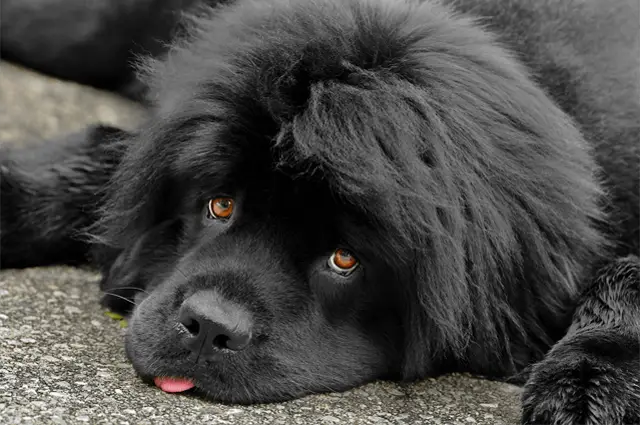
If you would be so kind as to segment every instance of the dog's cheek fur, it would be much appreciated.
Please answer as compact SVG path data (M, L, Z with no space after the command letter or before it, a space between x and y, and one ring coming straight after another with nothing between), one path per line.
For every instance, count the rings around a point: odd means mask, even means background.
M95 246L92 253L93 261L101 267L102 277L100 284L100 288L104 295L100 302L112 311L124 314L129 313L141 297L153 291L172 270L179 251L179 243L183 230L183 222L178 219L163 222L145 232L131 245L123 249L119 249L102 245Z

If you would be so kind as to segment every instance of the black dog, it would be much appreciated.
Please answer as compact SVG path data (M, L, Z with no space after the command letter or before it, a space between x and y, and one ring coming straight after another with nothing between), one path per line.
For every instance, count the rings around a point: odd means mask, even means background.
M216 400L245 403L282 400L314 392L342 390L379 378L411 380L455 370L526 381L523 423L586 424L640 423L640 286L638 187L640 122L637 1L459 0L454 2L361 0L241 0L222 8L196 7L180 38L161 61L148 61L144 68L156 115L135 134L98 126L68 140L62 155L6 153L2 163L2 260L4 267L82 261L89 249L79 233L91 232L96 262L104 270L105 303L114 309L128 308L121 296L135 301L125 346L137 372L170 392L194 387ZM137 83L120 73L121 88Z

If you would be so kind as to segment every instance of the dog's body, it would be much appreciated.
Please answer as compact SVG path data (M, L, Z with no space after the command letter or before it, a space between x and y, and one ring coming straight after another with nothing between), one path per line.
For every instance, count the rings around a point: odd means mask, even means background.
M113 308L126 309L120 297L135 299L126 348L137 371L145 378L169 375L192 378L197 388L216 399L237 402L280 400L319 391L346 389L377 378L414 379L458 369L496 377L530 374L524 398L524 423L640 423L640 296L638 290L638 191L640 116L637 5L635 1L468 0L447 2L362 0L239 1L214 11L192 2L171 4L171 10L189 6L196 15L166 59L146 66L156 115L134 135L99 126L72 138L64 158L51 165L12 153L2 164L2 262L7 267L83 260L87 248L76 233L90 228L97 249L95 256L104 273L105 302ZM58 59L70 50L57 46ZM98 188L107 188L103 203Z

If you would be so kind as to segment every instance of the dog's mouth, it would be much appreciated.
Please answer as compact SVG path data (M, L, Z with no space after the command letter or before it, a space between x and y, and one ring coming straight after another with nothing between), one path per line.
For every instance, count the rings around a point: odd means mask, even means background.
M155 377L153 380L155 385L165 392L170 393L179 393L187 391L193 389L195 386L194 381L188 378L178 377Z

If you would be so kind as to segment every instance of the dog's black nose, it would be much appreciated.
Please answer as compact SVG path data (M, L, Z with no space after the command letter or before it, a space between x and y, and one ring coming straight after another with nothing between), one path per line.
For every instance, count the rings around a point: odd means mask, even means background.
M251 338L251 320L247 311L239 305L223 298L215 290L198 291L185 300L179 310L179 322L188 331L183 340L186 347L194 353L197 358L214 359L220 350L227 349L233 351L240 351L249 345Z

